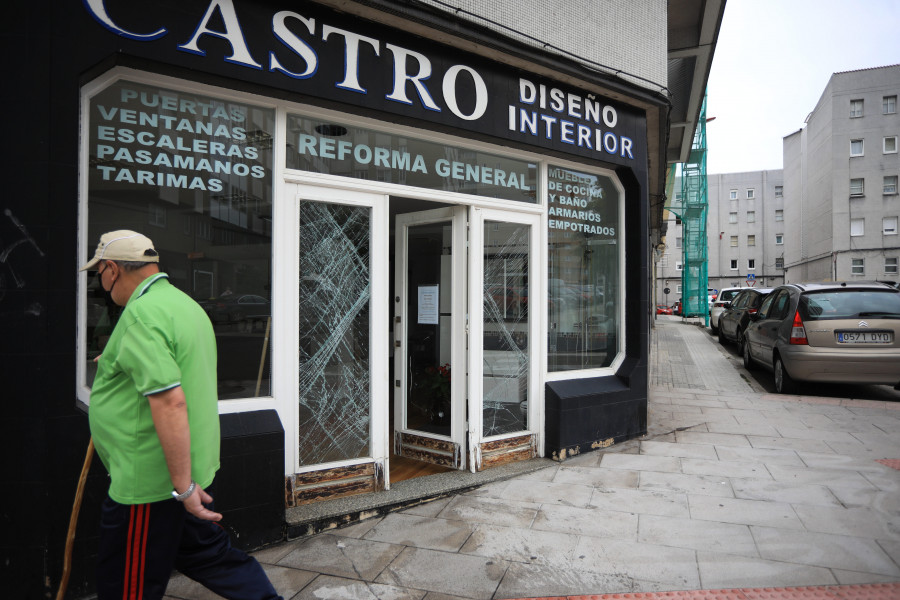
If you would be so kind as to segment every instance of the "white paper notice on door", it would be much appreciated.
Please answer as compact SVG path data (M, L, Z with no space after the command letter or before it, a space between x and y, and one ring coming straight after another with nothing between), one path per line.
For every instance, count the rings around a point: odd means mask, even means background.
M439 324L439 285L420 285L418 288L418 324Z

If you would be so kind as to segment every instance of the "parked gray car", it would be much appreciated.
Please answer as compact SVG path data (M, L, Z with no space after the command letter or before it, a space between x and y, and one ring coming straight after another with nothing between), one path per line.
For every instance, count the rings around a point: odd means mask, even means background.
M735 342L741 352L744 341L744 331L751 321L751 315L757 313L763 301L774 288L744 288L732 300L719 316L718 323L718 338L720 343L724 345L729 342Z
M773 371L777 393L794 393L801 381L894 385L900 390L900 290L880 282L829 282L788 284L777 287L764 301L744 333L743 356L744 366L749 369L759 365Z

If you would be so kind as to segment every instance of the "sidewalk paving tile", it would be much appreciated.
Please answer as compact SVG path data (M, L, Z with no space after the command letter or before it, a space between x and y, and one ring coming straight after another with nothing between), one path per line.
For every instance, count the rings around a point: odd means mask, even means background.
M492 598L508 566L508 561L471 555L416 548L406 548L374 581L402 588L411 588L476 599L488 600Z
M538 530L597 537L635 540L637 536L638 522L638 516L633 514L611 511L604 511L593 508L583 508L553 505L548 504L542 507L534 521L532 528Z
M597 489L594 494L589 505L604 510L625 512L637 514L650 514L662 516L683 517L689 516L688 497L685 493L668 490L652 489L617 489L601 490Z
M638 541L646 544L691 549L699 551L709 551L758 557L756 546L748 526L722 522L644 515L640 515L639 524Z
M677 492L703 494L712 496L733 497L735 496L728 478L711 476L653 472L642 472L640 485L639 489L659 489Z
M558 470L553 483L561 483L583 485L589 485L595 488L638 488L640 473L636 470L615 469L603 468L571 467L563 466ZM633 455L606 455L607 460L610 456L635 456Z
M423 590L415 590L378 583L321 575L290 600L320 600L324 599L335 600L422 600L427 592Z
M371 580L380 572L403 550L403 546L368 540L362 540L326 534L312 537L276 563L280 566L306 570L339 577Z
M393 513L388 515L365 535L364 539L387 543L400 546L414 546L422 548L452 552L459 550L469 537L476 525L459 520L449 520L445 518L431 518L399 513Z
M770 480L747 478L735 478L731 480L735 497L743 499L768 501L795 504L809 504L823 506L840 506L839 502L827 487L809 484L797 484Z
M698 495L689 495L688 499L690 510L690 518L697 520L704 520L738 524L767 526L788 529L804 530L804 526L791 504L764 501L729 498L720 498Z
M575 549L575 553L571 561L571 566L591 572L626 576L634 579L662 584L668 589L694 589L700 587L700 579L695 550L670 547L635 542L587 537L581 537Z
M900 568L874 541L856 537L810 532L786 531L765 527L751 526L751 531L757 544L761 556L768 559L817 566L900 577Z
M818 566L798 565L791 562L768 560L757 557L736 555L732 553L712 552L699 552L697 557L700 575L704 587L709 589L730 588L799 586L817 586L838 584L837 580L828 568Z

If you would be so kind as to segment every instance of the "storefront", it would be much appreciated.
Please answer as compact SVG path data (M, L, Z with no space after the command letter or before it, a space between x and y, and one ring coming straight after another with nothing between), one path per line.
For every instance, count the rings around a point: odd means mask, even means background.
M22 374L39 380L60 407L73 462L82 457L95 363L120 312L91 274L73 275L106 230L134 229L153 239L170 280L204 307L217 332L220 411L223 426L222 495L255 519L261 514L257 491L275 489L275 520L288 507L354 494L377 494L398 480L404 463L475 472L539 456L560 460L646 433L649 311L649 190L661 183L661 135L665 106L657 96L624 84L523 66L413 32L318 4L206 0L151 3L87 0L59 9L48 61L32 98L47 105L50 161L60 164L59 178L31 183L56 206L55 239L51 271L75 283L59 292L59 327L44 336L66 354L39 375L23 361ZM245 531L242 544L267 543L282 534L278 523L265 533ZM104 480L89 480L88 504L103 496ZM34 219L24 203L9 211L26 226Z
M218 334L221 414L275 410L284 429L286 506L390 488L392 463L402 458L475 471L506 462L582 450L583 441L562 427L548 433L547 396L569 404L565 389L614 379L621 391L634 376L615 377L626 361L626 284L628 240L642 231L626 227L626 213L640 211L640 185L628 191L614 168L620 164L639 180L646 157L644 123L635 109L384 28L312 6L300 13L245 6L241 20L231 3L212 3L188 40L175 47L240 77L250 69L269 84L293 92L291 98L242 92L131 67L115 66L82 85L79 256L87 256L101 232L124 228L142 231L154 240L170 280L204 306ZM119 311L85 274L79 287L79 400L87 405L95 362ZM164 19L162 29L119 25L100 4L86 4L93 18L107 30L145 45L175 46ZM602 446L644 432L640 386L631 390L638 404L618 427L591 416L596 435L585 440ZM250 52L255 33L275 34L267 60ZM347 103L341 110L300 101L306 94ZM224 61L206 53L224 42L232 52ZM473 129L498 139L493 145L467 135ZM573 155L571 160L541 154L542 147ZM252 31L261 19L271 19L271 31ZM369 117L371 108L391 113L381 120ZM556 409L549 420L558 422L566 411Z

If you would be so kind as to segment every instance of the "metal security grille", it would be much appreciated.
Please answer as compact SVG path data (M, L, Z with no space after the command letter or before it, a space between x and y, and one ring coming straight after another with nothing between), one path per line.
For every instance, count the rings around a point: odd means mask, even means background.
M706 99L704 98L688 161L681 165L681 196L673 198L670 193L666 208L681 218L683 229L683 244L682 299L684 316L704 317L707 326L709 324L708 281L708 247L707 228L708 194L706 164ZM676 169L670 169L668 176L674 179Z

